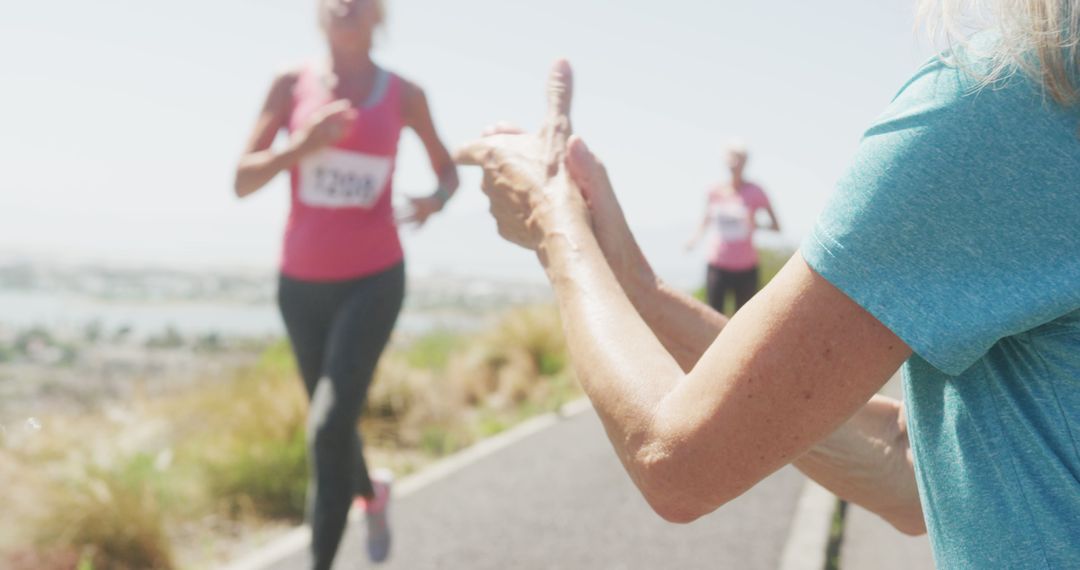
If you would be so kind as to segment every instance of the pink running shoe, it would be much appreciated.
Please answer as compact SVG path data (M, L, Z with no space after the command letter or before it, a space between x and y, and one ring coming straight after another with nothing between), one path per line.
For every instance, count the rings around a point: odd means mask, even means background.
M385 561L389 555L391 544L391 533L389 527L388 515L393 479L392 473L384 468L372 472L370 476L375 495L371 500L358 499L356 504L364 509L367 527L367 548L370 560L377 563Z

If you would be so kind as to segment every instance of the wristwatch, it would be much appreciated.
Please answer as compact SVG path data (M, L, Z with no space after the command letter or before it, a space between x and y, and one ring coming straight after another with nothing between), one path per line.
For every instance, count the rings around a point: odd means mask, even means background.
M450 192L447 189L440 185L436 190L433 195L439 201L441 205L445 205L451 196Z

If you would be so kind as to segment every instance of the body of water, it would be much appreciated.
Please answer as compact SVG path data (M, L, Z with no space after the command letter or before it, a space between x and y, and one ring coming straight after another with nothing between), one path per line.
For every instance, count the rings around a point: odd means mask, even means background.
M52 329L80 329L94 323L99 324L107 335L127 326L136 337L160 333L170 326L185 335L201 335L215 333L223 336L248 337L283 336L285 331L277 308L271 304L255 304L196 302L158 302L104 301L70 294L20 291L0 291L0 325L17 329L40 326ZM464 331L476 329L486 321L485 315L456 312L421 312L405 310L399 320L397 331L409 334L418 334L437 329Z

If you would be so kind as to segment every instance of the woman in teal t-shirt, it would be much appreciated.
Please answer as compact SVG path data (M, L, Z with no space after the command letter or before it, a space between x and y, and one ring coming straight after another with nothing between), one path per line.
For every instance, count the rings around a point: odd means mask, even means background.
M906 533L929 532L939 568L1080 568L1080 206L1080 2L1070 0L999 1L995 26L919 70L865 135L855 161L809 239L776 278L729 321L658 280L633 240L602 167L579 139L570 137L571 72L566 62L557 63L550 80L548 121L537 136L503 128L458 151L459 162L484 166L486 187L502 236L536 251L555 289L577 374L604 424L618 456L649 503L668 521L689 522L719 507L787 463L793 463L834 492L877 513ZM875 393L903 365L908 407Z

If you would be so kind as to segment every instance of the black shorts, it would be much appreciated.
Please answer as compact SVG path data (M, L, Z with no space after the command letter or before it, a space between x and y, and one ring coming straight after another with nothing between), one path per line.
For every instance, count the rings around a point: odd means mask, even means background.
M758 290L759 270L756 265L748 269L735 271L715 267L710 265L707 269L706 290L709 305L719 312L724 313L724 303L728 291L732 292L735 298L735 312L748 302Z

